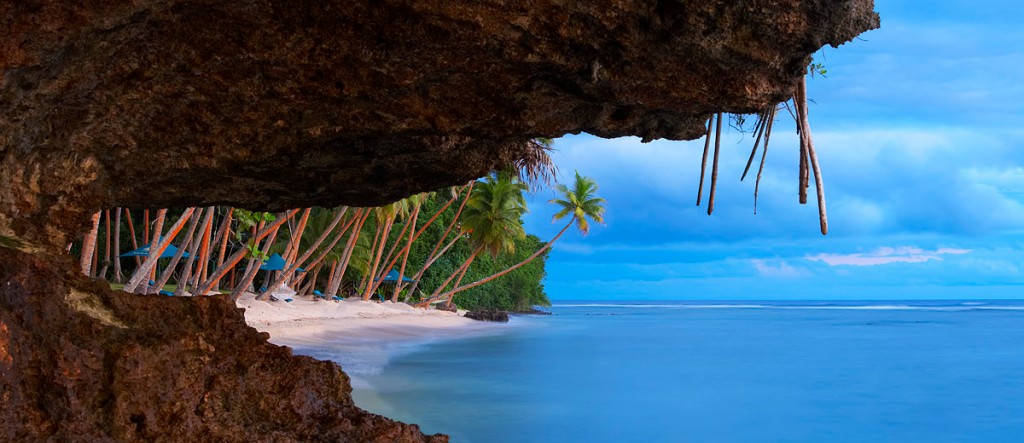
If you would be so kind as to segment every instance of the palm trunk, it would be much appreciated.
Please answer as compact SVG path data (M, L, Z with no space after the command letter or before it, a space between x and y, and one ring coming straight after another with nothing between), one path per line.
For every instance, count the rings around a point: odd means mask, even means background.
M373 211L369 208L364 208L362 216L354 226L352 233L344 251L341 264L332 277L332 283L328 289L328 295L333 296L337 295L343 278L348 266L354 249L366 220L367 220Z
M356 225L358 220L360 219L363 213L364 209L356 209L353 214L353 218L347 222L342 226L341 230L337 232L328 246L324 248L321 248L321 252L317 256L307 263L308 268L316 267L335 247L339 241L343 238L345 233L352 227Z
M378 244L380 240L380 235L384 227L378 223L375 234L374 240L371 245L369 261L367 264L367 271L358 285L357 290L361 292L360 297L364 300L368 300L369 296L367 293L369 288L366 282L369 281L368 277L372 271L374 273L373 264L376 257L376 251L378 248Z
M384 265L377 268L376 276L372 284L373 288L370 292L376 292L382 283L384 278L388 272L393 269L398 260L403 254L405 250L404 246L396 255L395 252L403 237L404 238L408 233L411 239L415 232L415 220L412 224L406 223L396 240L382 262Z
M459 275L455 282L452 286L457 288L461 283L469 268L467 266ZM446 310L450 310L455 306L453 302L453 295L446 300L443 304Z
M197 286L203 275L207 271L209 260L213 220L214 220L216 209L215 205L207 208L207 218L200 227L201 231L200 233L201 239L199 245L198 256L196 259L195 271L192 271L191 261L190 259L188 268L189 278L183 280L186 285L193 288Z
M244 291L252 282L259 270L260 259L254 258L250 262L251 268L243 277L231 294L232 300L238 300ZM275 240L279 229L279 227L273 229L270 233L261 250L262 255L267 255Z
M458 286L454 289L437 297L437 299L452 298L459 292L481 285L507 274L519 268L532 261L551 248L551 247L567 230L575 220L574 216L565 227L550 241L529 257L522 261L504 270L485 278L463 286Z
M315 287L317 280L321 268L322 267L318 266L310 270L307 270L307 272L312 274L307 282L303 285L302 294L306 295L310 294Z
M290 265L283 270L277 279L268 286L267 292L273 292L285 282L292 278L297 269L320 247L341 221L348 208L343 206L328 226L320 235L307 249L305 253L299 257ZM336 243L336 241L331 244L331 247L321 252L324 256ZM336 236L340 241L343 231Z
M434 254L457 223L468 201L476 181L471 181L467 186L466 196L462 201L452 220L447 227L445 231L438 240L428 257L434 255Z
M233 269L244 256L246 249L240 248L224 261L200 287L194 294L204 295L226 275L229 270ZM257 242L267 236L272 229L276 230L282 224L297 213L299 209L295 209L284 213L278 214L274 222L267 227L260 231L254 236L253 241Z
M131 236L132 246L132 250L138 249L137 239L131 214L128 208L125 208L125 217L128 223L129 231ZM142 262L140 258L136 256L134 259L136 263L136 268L140 267Z
M215 243L220 242L218 257L215 269L219 268L223 265L228 243L230 227L233 213L233 208L229 208L228 212L225 217L219 230L217 239ZM219 292L219 279L213 284L213 290ZM203 281L207 281L208 277L204 271Z
M104 258L101 269L97 275L97 277L105 279L107 271L110 267L111 237L111 231L110 210L104 210L105 228L105 240Z
M380 263L384 266L380 266L376 275L376 279L382 278L394 265L401 253L400 251L398 256L394 255L397 248L402 242L400 241L408 234L413 235L410 231L410 225L406 223L395 240L388 252ZM384 241L388 238L385 236ZM393 221L392 223L392 229L393 227Z
M246 254L246 248L241 248L229 256L210 276L199 288L194 294L205 295L209 294L211 288L221 280L228 271L234 269ZM274 230L279 227L295 215L299 210L295 209L280 214L266 227L260 230L253 236L252 241L259 241L269 234L270 230Z
M483 249L483 245L477 247L469 257L465 260L463 264L450 275L442 284L437 287L428 300L420 302L417 306L425 307L432 302L444 298L439 296L447 285L466 269L467 269Z
M293 250L297 251L300 244L302 235L307 223L312 208L305 208L298 224L291 232L291 236L283 254L283 258L285 261L285 269L291 268ZM268 289L261 291L256 298L261 301L264 298L287 280L279 278L286 274L283 272L278 273L279 279L274 279L275 286L270 288L272 272L267 272L263 286Z
M372 266L368 271L366 275L367 279L363 296L364 301L370 299L376 286L375 283L376 279L375 277L387 239L391 229L394 219L393 217L387 217L383 229L379 230L378 234L379 246L377 245L378 241L374 240L377 247L378 251L375 255L374 261Z
M416 238L416 235L410 234L409 238L403 252L399 255L402 255L402 262L391 300L393 302L397 302L399 294L402 284L410 250L412 244ZM414 228L416 225L420 208L420 203L417 202L411 217L411 224Z
M426 270L458 241L460 237L456 236L435 255L427 260L413 278L414 282L407 295L403 300L407 303L412 295L413 296Z
M83 274L92 277L92 265L98 234L101 212L100 210L91 216L92 228L84 237L80 260L80 268Z
M291 232L291 236L283 254L282 257L287 263L293 262L296 254L301 244L301 237L307 224L312 208L305 208L298 224Z
M120 244L121 222L121 208L116 208L115 217L114 244L113 260L114 272L114 281L118 283L122 283L124 277L120 261Z
M186 262L174 293L175 296L182 296L187 288L191 279L192 273L192 269L198 250L202 244L208 244L208 238L207 234L212 223L212 219L215 207L211 206L206 209L206 213L200 226L200 232L196 234L199 238L197 239L190 234L191 239L189 243L189 256ZM200 214L196 214L197 220ZM201 267L203 262L199 261ZM197 270L196 274L200 274Z
M246 264L245 270L242 273L243 281L251 272L254 273L259 270L253 270L258 267L257 262L255 257L250 257ZM266 225L265 221L261 221L256 225L251 228L253 238L257 232L262 229ZM234 296L238 287L237 282L233 281L231 286L232 290L231 295ZM252 247L254 248L258 248L259 242L253 240Z
M143 263L133 274L129 281L125 286L124 291L131 293L146 293L151 272L155 270L157 262L160 257L191 215L195 208L187 208L182 215L172 226L167 235L162 238L159 234L162 230L167 211L167 209L162 209L158 210L155 225L155 233L152 237L149 254Z
M336 268L338 263L337 260L332 260L330 270L328 276L328 280L325 287L326 295L334 296L334 294L330 294L330 288L333 287L334 279Z
M191 215L188 228L180 246L168 265L160 275L154 287L149 289L148 293L153 294L159 293L169 280L174 273L181 258L191 243L197 226L202 214L201 210L198 212L194 211ZM181 286L180 278L179 280L179 286Z

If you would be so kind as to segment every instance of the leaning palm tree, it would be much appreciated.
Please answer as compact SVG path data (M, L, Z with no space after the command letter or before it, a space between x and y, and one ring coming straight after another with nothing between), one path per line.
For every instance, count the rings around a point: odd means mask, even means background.
M467 234L474 251L434 292L429 299L418 304L422 306L447 298L441 294L451 281L459 277L455 284L456 288L471 264L480 253L486 251L492 255L514 250L516 239L525 238L525 232L520 218L527 211L524 194L528 186L508 173L491 174L486 180L478 183L469 198L462 219L462 231Z
M80 260L80 268L82 273L90 277L94 275L93 262L98 236L99 227L102 211L98 211L91 216L92 228L84 237Z
M560 206L561 210L553 215L553 222L570 216L569 221L556 236L533 254L524 260L506 269L478 281L462 286L458 286L450 291L435 297L439 300L452 298L457 293L483 284L507 274L521 267L535 259L551 248L554 242L558 240L574 223L583 236L589 234L590 221L604 224L605 200L596 196L598 185L591 178L581 175L577 171L571 188L561 184L557 185L556 191L561 198L552 199L548 202Z

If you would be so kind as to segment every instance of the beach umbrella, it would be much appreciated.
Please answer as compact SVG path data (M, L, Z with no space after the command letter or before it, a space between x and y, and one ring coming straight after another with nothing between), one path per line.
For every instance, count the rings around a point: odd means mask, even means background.
M386 274L383 280L385 282L397 282L399 273L393 269ZM408 283L417 281L403 276L402 281Z
M149 255L150 249L150 244L145 246L123 254L119 255L119 257L145 257ZM171 258L178 252L178 248L173 245L168 245L159 258ZM181 257L185 258L189 257L188 252L183 252Z
M275 253L270 256L267 260L263 262L259 269L266 271L280 271L286 269L286 262L279 254ZM300 267L295 272L305 272L305 270Z

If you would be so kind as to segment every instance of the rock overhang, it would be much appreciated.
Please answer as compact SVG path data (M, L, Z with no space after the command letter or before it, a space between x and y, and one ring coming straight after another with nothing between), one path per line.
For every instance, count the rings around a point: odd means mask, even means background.
M788 98L814 51L825 45L838 46L880 23L871 0L709 2L684 0L567 2L563 1L327 1L263 0L244 3L175 0L56 2L37 0L0 9L3 18L0 99L0 199L0 230L10 243L60 245L82 229L86 212L109 206L161 207L220 203L262 209L317 205L373 205L478 177L521 156L528 139L584 132L606 137L693 139L703 134L707 115L716 112L753 112ZM49 226L46 236L32 233Z

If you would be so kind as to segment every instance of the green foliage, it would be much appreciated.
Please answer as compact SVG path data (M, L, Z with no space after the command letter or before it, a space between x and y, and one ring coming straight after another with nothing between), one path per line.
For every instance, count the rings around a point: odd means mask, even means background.
M458 294L456 301L460 307L468 309L492 308L507 310L525 310L532 306L549 306L550 302L544 292L543 281L546 275L544 269L546 258L544 254L528 264L498 279ZM509 242L499 241L494 245L501 252L495 255L480 254L468 270L462 282L471 282L484 278L519 262L536 252L544 243L534 235L511 235ZM425 272L413 300L419 300L420 294L429 294L460 266L474 251L464 224L461 231L458 225L448 237L448 241L459 232L463 237ZM509 184L503 184L500 189L493 188L483 191L476 191L484 182L478 182L473 192L479 197L486 195L508 197L496 199L502 203L493 205L493 209L500 207L513 208L517 215L512 219L505 217L487 217L489 205L481 203L471 210L468 202L462 218L471 224L468 213L477 211L478 227L493 226L521 232L522 226L520 217L525 211L525 202L513 198ZM461 201L456 201L443 211L412 246L406 274L410 278L418 271L455 215ZM451 194L446 191L428 197L423 201L417 228L421 228L448 200ZM396 224L394 230L400 230L402 226Z
M267 254L262 253L258 246L248 241L248 233L250 229L262 222L273 222L276 218L273 214L265 212L257 212L240 209L235 209L234 214L234 219L237 224L235 231L235 238L238 243L243 244L246 249L246 258L252 259L257 258L264 260L268 258Z
M527 190L527 186L508 173L497 173L489 176L483 181L477 183L467 204L462 217L462 231L467 233L473 246L482 248L493 256L503 252L514 252L516 241L526 236L521 218L527 211L523 193Z
M827 78L826 74L828 72L824 64L820 62L815 62L813 56L807 68L808 73L812 78L818 75ZM824 57L824 52L821 52L822 57Z
M820 63L811 63L808 67L808 72L813 78L816 74L826 78L827 70L824 64Z
M605 200L596 196L598 186L594 180L580 174L577 170L571 188L563 184L556 185L556 192L562 199L553 199L548 202L554 204L562 209L553 216L553 221L561 220L568 216L572 217L580 233L585 236L589 234L589 219L599 223L604 223L603 217Z

